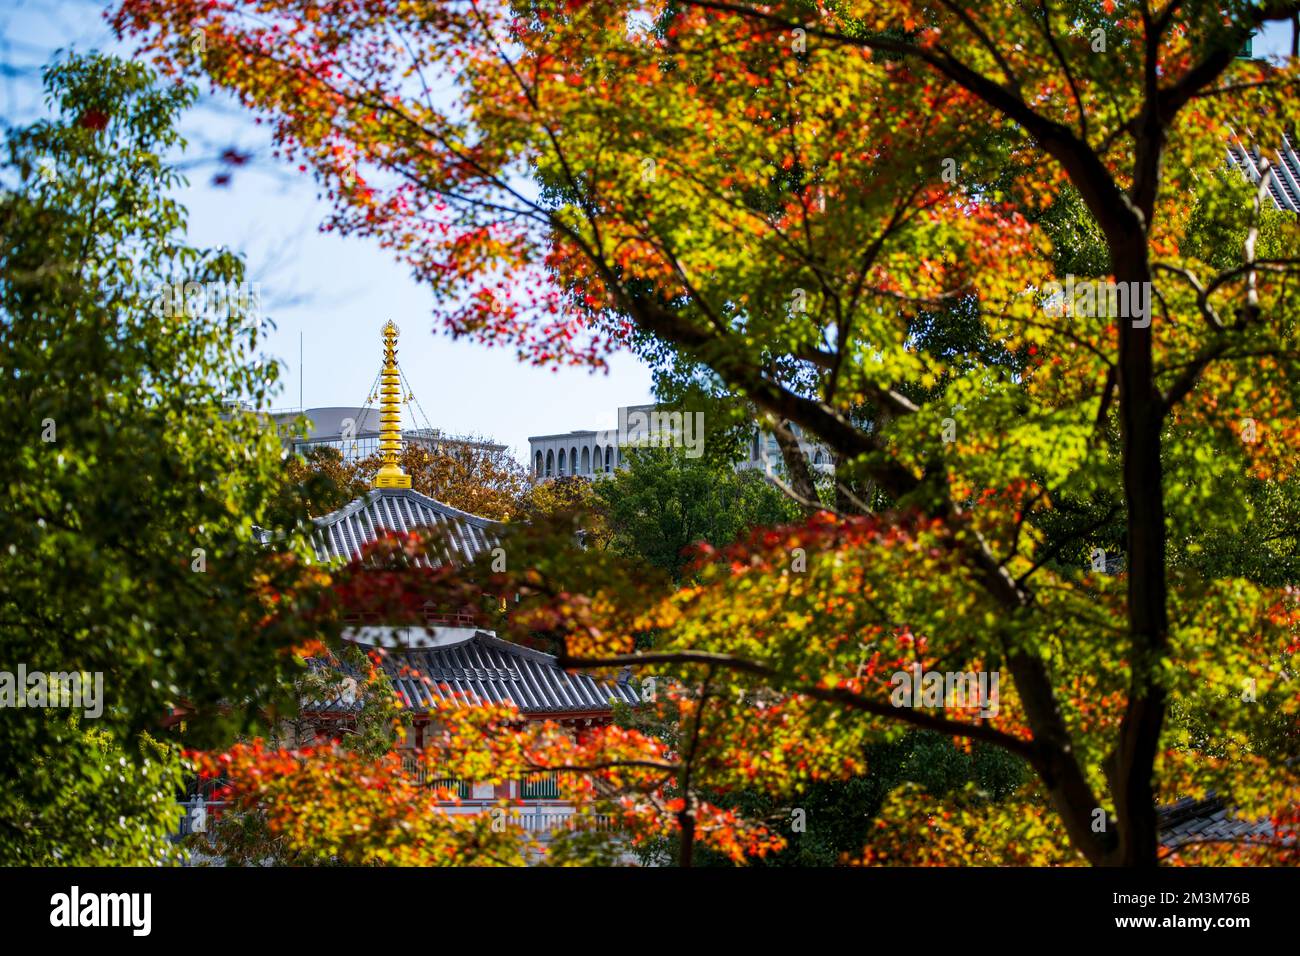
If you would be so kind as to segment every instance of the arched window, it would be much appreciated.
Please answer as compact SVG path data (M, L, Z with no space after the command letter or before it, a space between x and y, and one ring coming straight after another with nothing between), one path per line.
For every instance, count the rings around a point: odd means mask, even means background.
M572 474L575 475L579 474L578 467L579 461L578 452L576 447L572 447L570 451L570 469Z
M585 446L582 450L581 463L581 474L591 474L591 463L590 448Z
M823 457L822 453L820 449L818 449L815 454L814 459L814 464L819 465L823 464Z
M614 449L611 447L607 447L605 451L605 456L604 469L606 473L612 473L612 462L614 453Z
M553 476L555 463L553 450L548 450L546 454L545 475L548 477Z
M543 457L541 451L536 451L534 473L535 477L540 477L543 473Z
M593 447L592 458L592 472L599 473L603 471L602 460L602 453L601 448L598 444Z
M559 453L558 462L558 473L561 477L566 474L566 454L564 449L561 449Z

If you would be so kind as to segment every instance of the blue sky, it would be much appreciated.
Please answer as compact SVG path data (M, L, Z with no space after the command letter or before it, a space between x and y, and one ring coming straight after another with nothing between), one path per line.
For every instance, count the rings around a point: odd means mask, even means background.
M193 156L211 156L230 145L257 155L259 162L235 172L229 187L212 185L213 165L190 170L191 185L178 196L190 211L190 242L200 246L227 246L245 254L251 279L259 283L267 313L276 323L265 350L284 363L283 390L276 406L298 406L300 390L304 406L361 405L380 365L380 327L390 318L402 328L401 363L431 424L450 432L485 435L508 445L522 462L527 460L527 436L614 426L617 406L650 401L650 371L631 356L615 356L608 374L569 369L551 371L520 364L512 351L452 340L438 331L431 295L375 244L317 231L328 210L314 183L269 158L269 138L250 116L227 101L209 96L184 121ZM88 0L2 0L0 10L0 116L7 125L32 120L41 110L39 68L59 48L98 49L130 56L130 49L116 43L101 16L104 4ZM1255 55L1285 52L1289 43L1288 28L1280 27L1255 41Z
M276 406L298 406L300 382L304 406L362 405L382 360L380 328L390 318L401 327L400 362L431 425L449 432L486 435L509 446L521 462L527 461L528 437L583 428L614 428L618 406L651 401L651 372L631 355L614 356L609 373L539 369L520 363L511 350L455 341L437 331L431 294L374 243L318 232L329 205L316 197L316 183L269 158L269 135L233 104L208 97L183 123L194 155L212 155L231 145L264 159L251 169L236 169L230 187L213 186L214 165L188 170L191 186L177 196L188 209L190 243L200 246L228 246L245 254L251 280L259 283L266 314L276 323L265 350L283 362L283 389ZM39 68L58 48L96 49L130 55L129 47L118 45L100 15L105 5L85 0L0 0L0 115L6 124L29 121L41 111ZM408 414L406 425L425 425ZM304 362L299 364L300 332Z

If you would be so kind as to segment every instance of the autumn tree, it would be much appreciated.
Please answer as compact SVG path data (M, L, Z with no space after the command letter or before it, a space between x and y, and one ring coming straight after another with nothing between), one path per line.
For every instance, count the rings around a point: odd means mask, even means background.
M366 493L372 487L373 475L368 478L353 464L347 463L338 449L328 446L318 446L307 449L304 453L287 456L285 461L286 487L282 521L291 517L295 507L305 509L307 517L320 517L338 509Z
M843 488L834 509L719 552L702 549L694 585L667 594L619 573L608 551L601 571L534 555L518 582L533 617L565 632L568 665L657 668L686 714L673 771L683 786L673 811L686 851L704 812L699 785L797 791L817 775L857 773L862 744L919 728L999 747L1033 767L1034 782L995 807L960 795L942 806L903 794L885 810L894 846L873 846L872 861L1049 862L1149 866L1161 861L1157 805L1212 788L1244 815L1275 818L1272 846L1202 846L1176 859L1267 859L1286 850L1296 804L1295 581L1255 581L1231 565L1177 560L1211 551L1249 516L1246 480L1289 489L1297 434L1296 222L1265 223L1284 133L1295 124L1296 66L1238 58L1251 31L1297 13L1286 0L964 6L889 0L827 5L684 0L649 10L619 2L359 4L324 9L283 1L124 0L114 20L174 71L204 74L271 118L283 149L315 174L335 199L328 228L381 241L433 289L451 333L514 346L525 361L600 364L609 350L645 337L683 355L776 424L792 422L832 450ZM897 701L895 676L906 670L1005 677L997 699ZM981 349L915 334L920 320L961 301ZM1080 563L1058 559L1113 517L1122 523L1114 550ZM1044 210L1072 193L1081 214L1078 234L1052 234ZM1059 501L1096 503L1096 518L1044 531ZM1229 146L1251 152L1252 176L1220 175ZM1097 240L1086 272L1067 246Z
M444 439L432 444L410 439L404 445L398 463L411 478L413 489L466 512L496 520L510 520L529 481L525 470L506 450L484 439ZM336 448L319 447L289 458L286 466L295 502L306 501L313 516L322 516L368 493L382 461L379 454L347 462Z
M707 793L710 800L783 834L785 844L762 858L765 865L825 866L856 858L876 836L875 818L892 791L911 782L933 795L944 795L973 782L989 801L1008 796L1025 781L1025 765L1021 760L987 744L965 749L933 731L915 731L898 740L868 745L862 758L867 771L860 776L816 782L795 796L774 799L762 785ZM757 470L736 470L732 457L742 448L731 442L715 449L709 441L710 454L692 458L673 448L629 449L624 458L627 467L592 485L596 496L604 503L611 533L610 548L630 560L663 570L678 579L701 542L721 548L752 534L755 529L798 520L803 508ZM675 743L680 734L680 717L630 709L622 718L630 726ZM675 834L642 843L641 859L660 864L679 860L680 846ZM727 854L705 849L696 853L694 865L731 865Z
M564 475L549 479L534 479L518 498L514 520L520 523L536 526L561 527L571 531L574 538L586 547L602 549L608 548L612 534L604 502L598 494L596 484L592 479L577 475Z
M305 762L319 748L344 760L380 762L393 751L412 723L382 666L381 651L346 643L335 651L320 645L293 687L300 707L283 715L270 730L275 743L299 755L298 760ZM273 826L270 808L251 801L212 813L203 830L191 833L184 845L201 859L214 856L225 865L304 865L338 862L330 857L313 854ZM199 756L200 777L193 789L219 798L226 795L232 768L209 762L208 756ZM228 752L242 753L260 746L260 737L235 742ZM392 775L400 778L404 772L399 766ZM413 787L410 781L402 780L402 786Z
M459 439L440 439L430 444L409 440L404 445L400 459L401 466L412 479L412 486L415 490L468 513L496 520L509 520L514 514L516 501L527 485L528 474L506 449L480 437ZM355 464L353 471L364 480L372 478L382 463L377 454Z

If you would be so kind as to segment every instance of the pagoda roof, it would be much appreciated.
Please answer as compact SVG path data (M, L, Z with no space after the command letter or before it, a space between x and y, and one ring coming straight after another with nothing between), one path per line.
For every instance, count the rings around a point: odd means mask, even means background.
M483 631L468 632L463 640L428 648L396 648L384 650L381 663L404 707L416 714L428 713L435 704L448 703L460 708L489 704L512 704L528 715L551 715L563 713L608 713L615 702L638 704L639 697L625 669L615 681L600 681L586 673L570 673L559 667L553 655L509 642ZM320 707L322 711L345 712L357 709L357 702L340 697Z
M361 558L364 547L378 539L382 532L409 532L427 528L441 531L448 550L447 558L453 563L466 564L497 546L503 525L499 522L467 513L414 490L402 488L377 488L326 516L312 519L315 526L312 537L317 559L330 562L345 562ZM417 566L438 566L443 562L421 556L416 561Z
M1240 816L1213 792L1202 799L1187 797L1167 806L1156 808L1161 845L1170 848L1177 848L1189 843L1210 842L1231 842L1245 844L1274 842L1278 835L1270 818L1252 819Z
M1272 167L1274 174L1270 177L1268 193L1277 209L1300 213L1300 159L1288 137L1284 136L1277 152L1280 163ZM1253 182L1258 183L1262 175L1260 171L1261 154L1258 149L1248 150L1236 144L1229 146L1229 160L1231 164L1243 170Z

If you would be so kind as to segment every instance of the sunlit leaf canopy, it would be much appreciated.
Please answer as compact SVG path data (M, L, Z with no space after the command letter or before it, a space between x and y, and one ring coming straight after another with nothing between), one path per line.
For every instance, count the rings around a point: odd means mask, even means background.
M837 479L866 494L862 512L762 536L702 568L697 585L667 595L611 568L535 556L528 575L540 606L517 620L561 632L571 658L616 656L645 645L688 684L726 683L709 741L736 758L759 726L847 756L864 736L890 732L913 714L889 713L879 677L908 659L950 671L1006 667L997 717L930 714L957 736L988 738L1024 754L1040 773L1072 839L1095 861L1111 846L1087 835L1085 807L1113 808L1107 791L1141 792L1105 771L1109 760L1150 752L1163 800L1213 787L1255 813L1294 805L1296 687L1285 669L1295 650L1295 596L1215 558L1215 550L1290 486L1296 434L1295 219L1225 161L1233 143L1272 159L1295 115L1295 67L1235 57L1255 27L1292 14L1287 3L1029 3L970 9L951 3L734 4L252 3L126 0L114 19L172 72L204 75L268 119L286 156L316 176L335 202L328 228L379 240L435 290L445 329L516 349L525 361L595 365L642 333L677 348L766 415L799 423L837 454ZM1050 284L1112 277L1150 280L1150 323L1052 308ZM1109 530L1119 553L1146 510L1163 540L1118 576L1094 570L1085 543ZM1128 466L1144 448L1159 448L1156 512L1137 499ZM962 315L975 330L953 348L929 333ZM796 764L765 775L765 786L798 788L808 772ZM761 687L796 695L772 710L755 705ZM1139 608L1134 589L1154 580L1157 612Z

